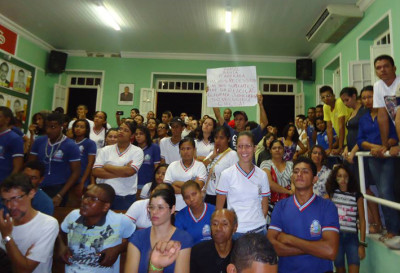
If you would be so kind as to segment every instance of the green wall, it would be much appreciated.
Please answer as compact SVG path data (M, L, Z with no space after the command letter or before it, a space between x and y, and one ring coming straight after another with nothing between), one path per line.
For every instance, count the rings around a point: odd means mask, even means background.
M342 87L348 86L349 82L348 72L349 68L349 62L357 60L357 39L367 32L371 26L376 24L379 20L383 18L386 13L390 12L392 32L391 39L395 60L399 57L400 43L400 17L398 16L400 13L400 1L388 0L377 0L365 11L363 20L348 34L338 43L327 48L316 60L316 80L315 84L330 84L331 79L329 77L323 82L322 78L323 68L333 60L341 53L341 61L340 65L342 76ZM359 60L369 60L369 47L372 43L374 36L382 32L389 22L386 19L374 29L370 31L371 37L366 36L361 39L359 45Z
M207 68L213 68L233 66L256 66L257 74L264 77L295 77L295 63L283 63L245 62L186 60L150 59L119 58L72 57L68 57L67 69L82 70L100 70L104 71L104 84L103 91L102 110L108 113L114 113L117 109L127 112L133 107L129 106L117 106L117 97L118 87L120 83L135 83L134 107L139 107L140 88L151 88L152 73L171 74L181 73L184 74L200 74L205 78ZM242 107L247 112L250 120L255 120L256 116L256 107ZM114 121L112 117L109 121L112 125ZM232 108L233 112L237 108Z

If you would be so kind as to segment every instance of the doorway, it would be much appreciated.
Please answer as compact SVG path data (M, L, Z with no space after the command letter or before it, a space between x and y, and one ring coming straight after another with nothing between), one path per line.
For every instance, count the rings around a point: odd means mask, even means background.
M68 99L67 114L71 119L76 117L76 110L77 106L82 105L86 105L88 108L87 118L89 119L93 119L94 114L96 110L97 88L71 88L70 86L69 90Z
M161 92L157 92L157 105L156 109L157 117L160 121L163 112L168 110L172 112L173 116L179 116L181 112L185 112L189 115L193 115L197 119L201 118L202 100L202 93L183 93Z
M282 132L284 127L290 122L294 122L295 108L295 96L289 95L263 95L263 104L267 114L268 120L270 125L276 126L278 129L278 136L282 136Z

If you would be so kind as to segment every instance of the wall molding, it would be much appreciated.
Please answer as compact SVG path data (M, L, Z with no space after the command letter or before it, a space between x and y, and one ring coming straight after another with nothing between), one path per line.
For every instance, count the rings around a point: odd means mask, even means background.
M319 45L315 47L313 51L312 51L308 57L309 58L313 59L311 60L315 60L332 44L324 43L320 43Z
M199 60L222 61L238 61L261 62L267 62L290 63L295 63L297 59L306 57L304 56L276 56L254 55L239 55L217 54L212 54L190 53L169 53L147 52L121 52L121 58L133 58L156 59L164 59L187 60Z
M376 1L374 0L358 0L356 4L360 9L360 10L364 12L365 11Z
M0 23L4 25L6 27L27 39L40 47L45 50L49 51L56 49L51 45L33 34L24 28L9 19L2 14L0 12Z

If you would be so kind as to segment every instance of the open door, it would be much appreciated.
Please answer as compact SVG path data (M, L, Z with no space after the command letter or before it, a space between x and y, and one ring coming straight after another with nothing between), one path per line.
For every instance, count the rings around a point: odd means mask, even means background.
M67 110L67 106L68 100L67 102L68 92L69 92L67 87L59 84L54 84L53 94L53 98L52 109L53 110L58 107L62 107L66 112Z
M141 88L140 96L140 100L139 109L140 113L145 117L146 117L147 112L151 111L155 112L155 89L149 88Z
M295 121L295 117L300 114L305 114L304 103L304 93L296 93L295 96L295 114L294 119Z

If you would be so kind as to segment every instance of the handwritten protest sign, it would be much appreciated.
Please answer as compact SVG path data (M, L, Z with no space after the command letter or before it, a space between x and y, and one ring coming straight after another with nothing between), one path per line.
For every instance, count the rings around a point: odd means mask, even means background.
M249 106L253 106L257 104L257 85L256 66L249 66L247 67L229 67L213 69L207 69L207 86L208 84L207 103L207 107Z

